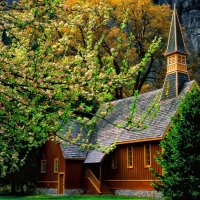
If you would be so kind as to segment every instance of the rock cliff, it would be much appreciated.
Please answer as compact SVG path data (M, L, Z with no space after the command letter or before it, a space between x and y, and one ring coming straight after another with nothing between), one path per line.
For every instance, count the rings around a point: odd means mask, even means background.
M188 44L189 49L193 50L191 49L193 48L196 52L200 53L200 1L198 0L185 0L180 3L183 3L179 5L179 9L181 17L182 23L186 29L186 34L189 42Z
M187 39L188 40L187 45L190 52L192 51L196 51L199 55L200 53L200 0L154 0L155 3L162 4L166 3L170 4L173 9L174 2L175 3L177 4L177 8L179 15L180 21L181 19L181 24L184 26Z

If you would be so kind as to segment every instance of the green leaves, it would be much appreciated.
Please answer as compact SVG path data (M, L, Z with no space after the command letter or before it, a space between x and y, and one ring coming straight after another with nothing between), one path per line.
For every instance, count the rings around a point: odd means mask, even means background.
M161 183L154 183L155 188L162 192L165 199L174 200L174 199L178 200L187 199L196 200L200 198L199 186L200 184L200 173L198 169L200 168L200 151L199 147L200 137L200 126L199 122L200 104L200 92L199 88L194 88L192 91L187 93L185 97L181 102L178 111L178 115L172 119L172 126L170 130L165 139L161 142L161 146L164 150L162 154L156 160L163 169L164 173L163 176L156 174Z
M125 25L128 15L125 18L121 27L124 30L119 30L119 26L114 27L120 32L112 32L113 27L108 24L112 21L112 16L114 9L112 6L102 2L94 5L80 1L71 8L63 6L63 1L57 0L50 0L32 1L20 0L20 2L12 6L6 12L2 9L0 10L1 28L12 39L12 43L7 44L0 42L0 104L1 108L0 115L0 147L4 153L0 154L0 158L2 161L0 165L0 174L5 175L16 170L23 164L20 160L25 161L29 152L34 148L42 145L47 138L55 134L65 125L72 121L78 121L82 126L88 130L87 135L89 137L82 141L82 147L92 146L89 142L97 120L93 118L101 106L114 99L124 97L121 89L132 88L141 69L139 65L135 65L132 58L134 53L133 49L133 40L135 39L133 35L125 36ZM155 50L159 42L155 41L141 64L144 65ZM102 114L102 119L111 109L110 105ZM134 117L135 105L133 105L131 110L131 116ZM63 139L64 141L69 139L67 134ZM3 8L4 4L1 0L0 8ZM15 155L13 159L10 159L12 155ZM0 37L4 37L1 32ZM119 124L119 129L123 126ZM144 124L139 125L144 128ZM116 95L121 92L119 96Z

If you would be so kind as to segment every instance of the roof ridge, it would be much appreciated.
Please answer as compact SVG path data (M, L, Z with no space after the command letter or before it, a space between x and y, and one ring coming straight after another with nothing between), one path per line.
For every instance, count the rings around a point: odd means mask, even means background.
M160 90L162 90L162 88L158 88L160 89L153 90L148 92L146 92L139 94L139 97L143 96L147 94L152 94L158 92ZM121 99L114 100L110 101L114 103L116 102L120 102L121 101L130 99L134 97L134 95L132 96Z

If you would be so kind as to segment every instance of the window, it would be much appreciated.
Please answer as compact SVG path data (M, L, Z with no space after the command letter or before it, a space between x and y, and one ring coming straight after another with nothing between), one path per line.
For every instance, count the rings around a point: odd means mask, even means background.
M115 150L112 155L111 166L112 169L116 169L117 167L117 153Z
M144 149L144 153L145 163L144 163L146 167L150 167L151 163L151 145L149 144L145 144Z
M40 173L46 173L46 169L47 165L46 162L47 164L46 160L41 160L41 164Z
M176 64L175 63L175 56L170 56L168 59L168 65Z
M172 56L171 60L172 58L172 64L175 64L176 58L175 60L175 56Z
M183 64L185 65L186 63L186 57L184 56L178 55L178 63Z
M172 61L170 56L168 59L168 65L172 64Z
M127 149L127 162L128 168L132 168L133 166L133 147L132 146L128 146Z
M186 64L186 57L184 56L182 56L182 64Z
M58 158L55 158L54 161L54 173L58 173Z
M178 63L181 63L181 57L182 56L178 55Z

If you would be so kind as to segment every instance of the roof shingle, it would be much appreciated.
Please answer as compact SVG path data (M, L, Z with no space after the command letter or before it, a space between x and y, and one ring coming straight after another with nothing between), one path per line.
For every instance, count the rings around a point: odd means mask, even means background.
M147 120L148 128L138 131L131 131L119 128L112 124L125 123L126 119L129 115L130 107L133 97L128 98L115 101L115 105L113 111L107 115L106 120L100 120L98 124L96 133L95 134L95 141L98 141L101 145L105 146L109 146L116 141L119 143L122 142L133 142L139 140L155 139L160 138L161 140L170 123L172 115L174 116L178 108L178 104L180 100L184 95L191 87L194 81L189 82L185 83L183 88L179 96L180 97L168 99L164 101L160 101L160 109L156 116L153 120ZM140 116L142 112L146 110L158 94L163 90L161 89L143 94L139 96L137 107L138 105L138 111L136 112L136 116ZM101 161L105 154L97 150L93 150L88 153L84 163L97 163Z
M86 157L87 152L83 150L81 150L79 146L80 146L78 142L74 144L69 144L61 143L60 146L63 153L64 158L67 159L85 159ZM71 131L71 134L72 138L77 138L79 133L83 131L79 130L81 129L81 126L76 122L72 122L69 124L64 126L60 132L57 134L64 134L68 131L69 127L73 127ZM83 135L82 137L84 137ZM81 141L81 138L80 139Z
M176 8L175 8L173 12L172 18L170 31L169 36L167 49L165 53L165 55L168 55L177 52L185 54L188 54L188 52L185 46L181 29L180 24L177 13Z

